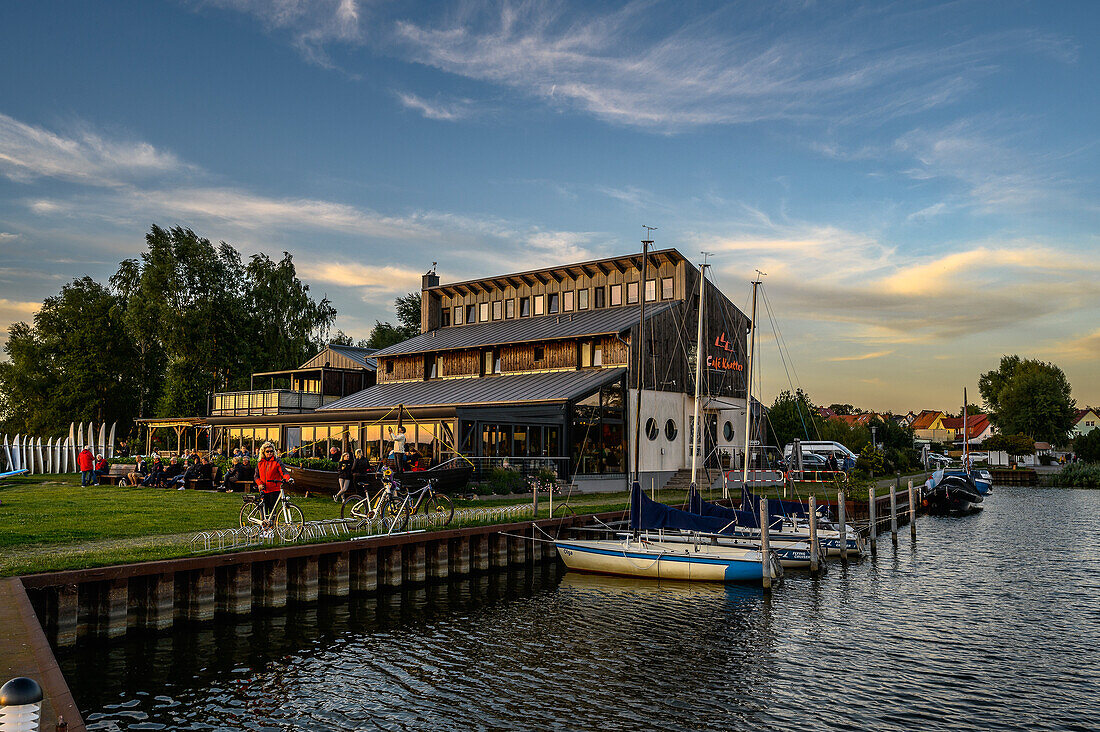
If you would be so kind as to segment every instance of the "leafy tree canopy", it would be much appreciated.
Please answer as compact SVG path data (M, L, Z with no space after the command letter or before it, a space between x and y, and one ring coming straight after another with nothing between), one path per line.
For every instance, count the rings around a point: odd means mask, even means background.
M990 413L990 420L1004 434L1022 433L1052 444L1065 444L1073 425L1075 403L1071 396L1071 386L1061 369L1052 363L1020 358L1014 355L1002 357L999 368L981 375L978 386Z
M365 347L377 349L385 348L416 336L420 334L421 314L421 293L413 292L395 299L395 306L398 322L396 326L388 322L377 321L365 343Z
M1035 450L1034 445L1035 441L1032 437L1022 434L1001 434L989 436L982 444L983 450L1005 452L1013 456L1017 456L1034 454Z
M850 404L841 404L833 403L835 404L830 404L828 408L835 414L840 415L851 415L857 413L855 408Z
M1093 463L1100 463L1100 429L1094 429L1084 435L1077 437L1074 441L1074 453L1083 461Z
M784 390L776 398L772 406L768 409L767 416L768 425L767 434L775 440L774 444L781 449L795 438L810 439L816 432L813 421L817 410L803 390L798 390L793 394L788 390Z

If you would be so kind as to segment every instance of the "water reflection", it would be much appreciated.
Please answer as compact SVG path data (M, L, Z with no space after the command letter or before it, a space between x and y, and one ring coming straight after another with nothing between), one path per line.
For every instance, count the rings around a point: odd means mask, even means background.
M978 515L954 519L920 519L918 544L880 542L878 558L856 564L833 562L823 578L794 572L770 596L753 587L645 581L562 573L554 567L482 575L472 579L255 615L244 620L177 628L169 635L130 636L122 643L89 643L61 653L62 665L92 729L835 729L908 729L924 725L962 729L1088 729L1100 713L1096 691L1100 621L1094 606L1100 591L1100 555L1092 538L1100 531L1100 491L1048 491L1001 488Z

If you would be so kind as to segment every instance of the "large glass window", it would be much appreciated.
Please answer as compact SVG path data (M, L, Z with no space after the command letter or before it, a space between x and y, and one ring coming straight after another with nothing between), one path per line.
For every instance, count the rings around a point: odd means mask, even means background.
M623 418L624 412L624 396L621 384L612 384L574 404L572 408L570 438L570 454L575 472L582 474L622 473L624 469L624 453L625 427Z

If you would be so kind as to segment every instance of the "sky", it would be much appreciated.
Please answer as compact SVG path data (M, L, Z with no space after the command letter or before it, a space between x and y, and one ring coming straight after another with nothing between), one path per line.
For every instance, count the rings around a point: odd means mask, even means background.
M964 386L976 396L978 376L1008 353L1055 362L1068 374L1078 403L1100 405L1100 201L1097 187L1100 2L990 2L485 2L426 3L355 0L144 0L136 2L2 3L0 13L0 326L31 318L43 299L85 273L105 283L121 260L140 255L149 226L183 226L249 254L290 252L313 294L329 296L340 313L335 327L364 338L376 319L393 320L393 297L415 289L434 262L444 282L639 251L644 225L655 226L655 248L674 247L696 262L708 251L715 281L747 313L753 272L762 271L760 385L766 402L781 389L802 387L817 404L848 403L875 410L959 409Z

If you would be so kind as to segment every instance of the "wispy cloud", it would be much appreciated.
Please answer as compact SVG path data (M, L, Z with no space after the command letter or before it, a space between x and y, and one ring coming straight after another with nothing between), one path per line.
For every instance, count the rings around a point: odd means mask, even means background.
M432 25L402 20L396 26L398 40L407 48L410 59L467 78L500 84L558 105L576 108L617 124L670 130L699 125L740 123L777 119L880 117L917 112L946 103L971 88L973 80L996 70L996 59L1010 51L1050 52L1050 48L1062 49L1055 38L1037 47L1034 34L1005 33L950 42L932 41L885 47L875 41L873 29L894 22L884 13L860 10L841 20L800 5L797 13L779 4L766 34L751 25L744 8L726 7L671 24L670 29L656 31L649 23L655 3L633 2L610 12L583 11L560 4L507 4L469 5Z
M405 292L411 289L419 289L421 274L412 270L396 266L368 266L354 262L340 261L310 261L306 260L297 266L299 274L308 279L342 287L364 288L374 292Z
M180 173L189 170L174 154L158 149L146 142L111 140L85 129L67 136L19 121L0 113L0 174L21 183L38 178L54 178L97 186L109 186L168 172Z
M474 112L472 101L468 99L452 100L439 100L429 101L409 92L398 92L396 96L403 106L419 113L426 118L441 121L456 121L472 117Z
M357 44L364 40L363 26L363 3L353 0L198 0L197 5L225 8L252 15L260 20L269 31L284 31L288 33L294 47L310 62L328 68L336 68L327 47L334 43Z
M827 359L829 361L836 362L861 361L879 358L892 354L895 350L890 350L878 351L869 353L854 355L835 357Z

